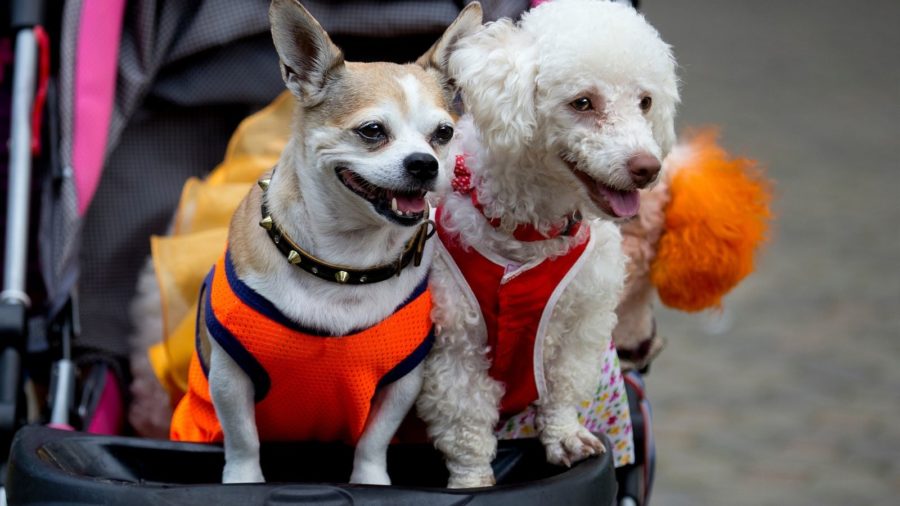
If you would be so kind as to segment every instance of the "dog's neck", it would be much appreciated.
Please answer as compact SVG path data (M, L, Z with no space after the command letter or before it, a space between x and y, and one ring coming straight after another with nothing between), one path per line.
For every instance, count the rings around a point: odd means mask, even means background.
M536 150L526 149L523 153L513 154L493 149L489 146L482 145L473 140L479 138L477 134L468 136L463 148L468 156L467 164L472 174L478 200L484 208L485 215L494 218L501 218L502 228L511 230L521 224L531 224L543 233L558 226L560 222L577 211L584 212L580 200L574 195L577 190L571 182L553 174L563 174L562 171L546 170L547 164L557 163L562 164L554 155L546 156Z
M325 261L358 269L364 269L395 261L418 227L398 227L379 222L380 218L374 215L368 216L360 208L343 205L341 201L317 188L321 182L308 178L307 184L300 184L298 173L300 158L288 155L281 159L266 193L266 202L273 219L295 243L309 253ZM360 213L359 219L354 219L354 213Z

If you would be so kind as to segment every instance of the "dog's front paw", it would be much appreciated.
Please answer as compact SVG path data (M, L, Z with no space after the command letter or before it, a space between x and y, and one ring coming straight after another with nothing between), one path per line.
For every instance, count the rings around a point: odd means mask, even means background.
M358 484L379 485L390 485L391 483L387 470L383 466L371 464L355 463L353 471L350 478L350 483Z
M244 461L242 462L227 462L224 468L222 481L224 484L235 483L263 483L265 480L258 461Z
M541 439L545 447L547 461L552 464L570 467L574 463L589 457L607 451L600 439L582 426L578 425L570 430L564 431L546 431L542 434Z
M492 470L489 466L486 470L482 470L462 473L451 473L448 482L448 488L476 488L493 486L495 483L495 478Z

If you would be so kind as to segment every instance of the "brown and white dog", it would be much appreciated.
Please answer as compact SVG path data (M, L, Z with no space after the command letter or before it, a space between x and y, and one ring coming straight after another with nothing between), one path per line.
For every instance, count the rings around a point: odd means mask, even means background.
M433 189L453 131L448 83L443 73L449 54L458 39L481 25L481 8L477 3L469 5L417 64L348 63L316 20L295 0L273 0L270 10L273 39L281 61L283 78L298 102L291 139L269 179L251 190L234 214L229 233L228 248L234 275L290 321L328 336L344 336L377 325L395 313L427 278L432 246L425 243L426 193ZM264 481L259 459L260 428L263 424L255 398L259 388L232 352L216 340L208 324L200 326L200 355L208 365L209 392L224 439L226 462L222 478L225 483ZM386 467L386 447L420 391L423 367L420 363L400 378L376 390L362 435L358 437L351 482L389 485ZM383 280L364 278L375 267L392 266L405 265ZM419 246L417 262L408 261L409 245ZM284 410L311 410L316 406L283 406ZM200 306L217 292L209 289Z

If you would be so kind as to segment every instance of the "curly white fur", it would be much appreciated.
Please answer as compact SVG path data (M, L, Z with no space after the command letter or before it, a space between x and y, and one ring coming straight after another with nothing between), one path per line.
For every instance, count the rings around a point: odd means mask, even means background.
M546 233L566 215L580 210L590 228L594 247L555 305L542 348L546 390L537 402L540 434L549 462L567 465L604 449L598 439L579 424L575 405L589 396L603 350L609 345L625 274L625 261L618 228L593 201L583 183L573 173L572 166L608 186L625 191L635 190L625 164L636 153L647 153L662 161L674 142L674 112L679 99L674 58L654 28L628 6L594 0L556 0L530 11L518 24L502 19L461 42L449 61L452 74L461 88L468 113L457 126L456 153L464 152L484 214L501 220L500 228L491 227L469 199L452 193L443 198L445 228L459 236L464 246L524 264L558 256L585 239L586 233L531 243L515 241L511 233L517 224L529 223ZM483 318L452 274L455 266L446 251L438 251L431 279L436 307L433 314L438 331L436 346L426 363L424 386L417 409L429 426L429 434L446 457L451 487L469 487L493 484L490 462L496 448L495 427L504 386L487 374L490 366ZM573 111L572 101L586 96L595 107L587 114ZM643 97L652 96L652 107L645 111L639 105Z

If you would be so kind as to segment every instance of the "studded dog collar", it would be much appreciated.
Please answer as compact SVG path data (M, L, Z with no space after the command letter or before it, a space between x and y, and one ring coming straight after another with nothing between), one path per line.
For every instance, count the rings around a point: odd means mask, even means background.
M430 220L425 220L405 246L403 251L396 262L379 265L368 269L357 269L327 262L316 257L303 249L292 240L274 220L269 211L265 202L265 196L271 179L262 179L257 182L264 192L261 201L261 218L259 225L264 228L275 246L286 258L288 262L321 279L341 284L356 285L377 283L399 275L411 262L415 266L420 266L426 241L434 235L434 223Z

